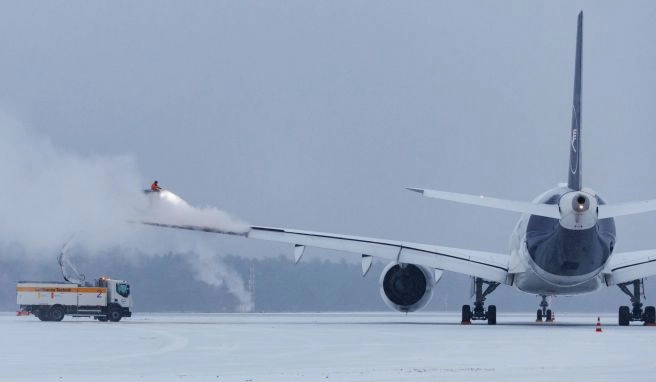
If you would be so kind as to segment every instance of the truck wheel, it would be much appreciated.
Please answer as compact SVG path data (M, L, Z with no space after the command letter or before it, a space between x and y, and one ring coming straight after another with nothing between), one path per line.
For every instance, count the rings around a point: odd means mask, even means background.
M105 316L100 316L96 317L98 321L103 322L107 322L108 320L109 319Z
M65 315L65 312L63 307L56 305L51 308L49 312L49 319L52 321L62 321Z
M48 321L49 319L48 315L48 311L44 309L38 309L36 313L37 318L42 321Z
M115 308L110 310L108 315L108 319L113 322L117 322L121 320L122 316L122 314L120 310Z

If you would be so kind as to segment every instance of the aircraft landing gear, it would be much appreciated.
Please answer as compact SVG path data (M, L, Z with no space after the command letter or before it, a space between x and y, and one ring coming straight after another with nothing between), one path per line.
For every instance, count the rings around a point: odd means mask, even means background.
M640 321L644 322L644 325L656 325L656 308L653 306L647 306L644 310L642 309L641 296L644 297L644 283L642 279L636 280L618 285L622 292L629 296L632 304L632 310L627 306L623 306L619 307L618 322L620 326L627 326L632 321ZM628 285L632 285L633 292L629 289Z
M549 303L547 299L548 296L544 295L541 295L542 299L541 304L540 302L540 307L537 311L537 315L536 322L542 322L544 318L545 322L553 322L553 313L551 309L547 309L549 308Z
M471 320L487 320L489 325L496 325L496 305L490 305L486 311L484 307L486 296L493 292L498 287L499 283L484 280L480 278L474 278L474 291L475 299L473 312L470 305L463 305L462 310L462 324L471 324ZM483 290L484 283L487 287Z

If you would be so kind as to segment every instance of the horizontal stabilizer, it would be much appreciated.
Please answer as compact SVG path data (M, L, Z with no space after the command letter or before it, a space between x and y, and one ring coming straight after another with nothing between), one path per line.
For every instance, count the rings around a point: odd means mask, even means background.
M600 205L599 208L598 218L601 219L621 216L644 213L654 211L656 211L656 198L651 200L647 200L623 203Z
M455 193L442 191L414 188L407 188L408 190L417 192L427 197L451 201L461 203L487 207L547 217L551 218L560 219L560 213L557 205L531 203L530 202L506 200L473 195Z

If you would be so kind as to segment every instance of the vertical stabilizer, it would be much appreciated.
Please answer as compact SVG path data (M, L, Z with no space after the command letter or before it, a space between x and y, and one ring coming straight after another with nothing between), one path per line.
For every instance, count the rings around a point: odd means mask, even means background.
M575 190L581 190L582 186L582 168L581 164L582 159L581 150L581 95L582 73L582 35L583 13L582 10L578 16L576 51L575 73L573 98L572 119L570 143L570 154L568 184L569 188Z

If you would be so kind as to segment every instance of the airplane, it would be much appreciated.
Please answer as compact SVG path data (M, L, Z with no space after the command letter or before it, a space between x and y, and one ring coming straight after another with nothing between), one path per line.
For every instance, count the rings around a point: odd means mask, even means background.
M487 321L491 326L497 323L496 305L485 306L486 297L502 284L512 286L523 292L542 296L535 321L551 321L554 317L547 297L561 295L570 296L594 292L605 286L617 286L630 297L632 308L621 306L618 312L618 324L624 326L635 320L650 326L656 324L656 311L653 305L644 308L641 299L644 278L656 274L656 249L614 254L616 243L615 217L643 213L656 210L656 199L616 204L609 204L594 190L582 186L581 122L583 11L578 14L571 132L568 142L569 158L568 181L545 192L531 202L507 200L419 188L407 189L429 198L518 212L522 214L511 235L510 255L504 254L416 243L293 229L251 226L244 232L233 232L203 224L179 224L157 221L141 221L146 225L242 236L248 238L281 242L293 244L295 261L299 261L307 247L321 247L361 255L363 277L367 274L375 257L389 262L380 275L380 296L390 308L402 312L412 312L424 307L431 298L435 287L445 270L471 276L473 289L473 306L463 304L461 322L468 325L474 320Z

